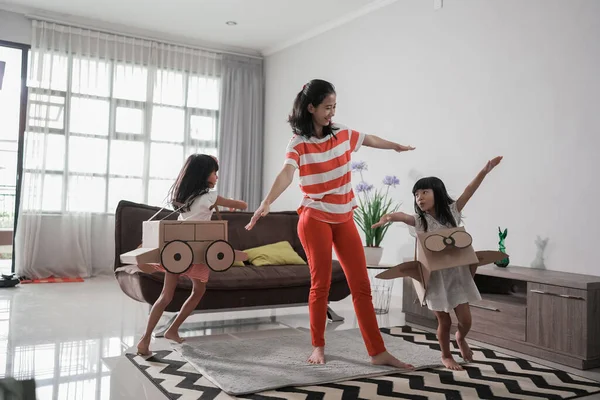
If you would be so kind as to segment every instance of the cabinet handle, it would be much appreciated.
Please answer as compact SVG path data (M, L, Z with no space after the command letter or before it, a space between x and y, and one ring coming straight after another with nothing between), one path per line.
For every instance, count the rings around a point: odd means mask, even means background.
M496 312L500 312L500 310L496 308L484 306L474 304L470 304L470 306L477 308L483 309Z
M578 296L566 295L562 294L558 296L565 298L581 300L586 300L582 297Z
M544 294L559 297L571 299L581 300L585 300L583 297L579 296L568 295L562 294L557 294L555 293L538 290L533 289L529 292L540 294Z

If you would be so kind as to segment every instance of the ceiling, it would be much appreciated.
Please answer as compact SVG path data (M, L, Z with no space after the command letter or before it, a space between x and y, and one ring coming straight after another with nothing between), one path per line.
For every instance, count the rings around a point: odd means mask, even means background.
M151 0L46 0L0 0L0 7L8 10L46 16L53 16L63 22L77 22L98 28L127 28L127 33L151 33L152 37L170 40L177 38L186 43L211 44L222 49L239 49L246 53L269 54L392 2L396 0ZM235 26L226 25L227 20L238 22Z

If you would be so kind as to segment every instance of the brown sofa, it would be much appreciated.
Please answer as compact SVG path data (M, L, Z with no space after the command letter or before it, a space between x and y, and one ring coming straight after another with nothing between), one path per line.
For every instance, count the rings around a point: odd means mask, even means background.
M224 272L212 272L207 286L207 290L196 310L216 310L261 307L277 307L302 304L307 304L310 286L310 277L308 265L290 265L258 267L247 265L243 267L235 266ZM141 271L135 266L123 265L120 261L120 255L140 246L142 234L142 222L152 217L160 208L127 201L120 201L116 209L115 236L115 276L123 292L135 300L152 304L157 300L162 288L164 274L159 272L148 274ZM272 212L258 222L252 231L246 231L245 226L250 220L252 213L244 212L228 212L220 211L221 218L228 221L228 240L236 250L242 250L276 242L287 240L301 257L307 259L297 234L298 215L294 212ZM345 276L338 262L334 259L332 267L332 278L329 301L342 300L350 294ZM181 276L173 299L166 311L177 312L191 292L191 282L188 278ZM170 211L164 209L155 219L166 218ZM330 319L341 320L330 309ZM173 214L167 219L176 219L178 214Z

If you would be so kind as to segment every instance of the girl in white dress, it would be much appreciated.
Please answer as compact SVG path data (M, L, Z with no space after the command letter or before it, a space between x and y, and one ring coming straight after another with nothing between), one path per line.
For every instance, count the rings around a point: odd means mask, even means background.
M450 336L451 322L450 311L454 309L458 322L458 330L455 336L462 358L467 362L472 361L473 354L465 339L471 327L471 315L468 303L482 299L474 282L469 266L454 267L431 272L425 300L429 309L433 311L438 320L437 337L441 348L443 364L448 368L454 370L464 369L454 360L450 351ZM480 185L487 174L500 163L502 157L496 157L488 162L471 183L467 187L457 201L450 198L444 184L439 178L433 177L424 178L417 181L413 188L416 215L409 215L401 212L384 215L373 227L381 226L394 221L399 221L415 227L417 232L428 232L451 227L458 227L461 223L461 211Z

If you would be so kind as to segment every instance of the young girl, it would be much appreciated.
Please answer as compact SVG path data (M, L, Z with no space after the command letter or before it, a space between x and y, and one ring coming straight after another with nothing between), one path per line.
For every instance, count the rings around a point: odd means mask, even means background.
M217 191L211 190L216 184L218 179L217 175L218 167L217 159L212 156L201 154L194 154L189 157L185 163L169 193L170 201L174 208L180 211L179 220L207 221L211 219L214 205L243 210L247 208L247 204L242 201L227 199L217 195ZM170 273L160 265L154 264L147 264L139 267L145 271L150 272L160 271L165 273L163 288L159 297L152 307L145 332L137 346L138 354L144 356L151 354L149 348L152 332L172 299L178 282L178 275ZM178 329L184 321L196 307L204 294L210 271L207 265L201 264L193 264L183 275L187 276L193 283L192 293L183 305L178 315L166 332L164 336L168 339L181 343L183 339L178 335Z
M322 80L312 80L297 94L289 120L293 134L286 151L285 163L268 194L254 214L246 228L250 231L260 217L268 215L270 206L292 182L295 171L299 169L301 189L304 195L299 210L298 234L307 256L311 277L309 300L310 323L313 351L307 361L311 364L325 364L324 337L327 314L327 305L332 273L332 245L336 252L346 276L351 292L360 330L373 364L384 364L404 368L413 368L400 361L387 352L378 326L373 306L363 247L353 219L353 209L357 207L351 184L350 155L363 145L381 149L390 149L399 152L413 150L413 147L405 146L338 126L332 122L336 106L336 94L332 84Z
M458 330L456 334L456 339L462 358L467 362L472 361L473 354L465 339L471 327L471 316L469 303L481 299L469 266L463 266L434 271L431 274L425 299L429 309L433 311L437 318L438 322L437 334L442 354L442 362L448 368L454 370L464 369L454 360L450 351L450 338L451 320L449 312L454 309L458 322ZM466 204L480 185L487 174L500 163L502 157L496 157L488 162L475 178L467 187L457 201L452 200L446 190L444 183L439 179L434 177L424 178L416 182L413 189L416 214L411 216L401 212L386 214L372 227L377 227L393 221L400 221L414 227L418 233L459 226L461 222L461 212Z

